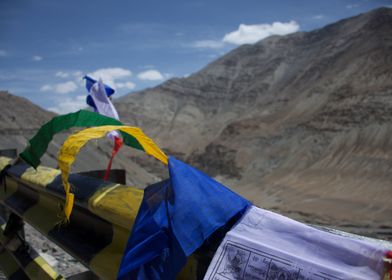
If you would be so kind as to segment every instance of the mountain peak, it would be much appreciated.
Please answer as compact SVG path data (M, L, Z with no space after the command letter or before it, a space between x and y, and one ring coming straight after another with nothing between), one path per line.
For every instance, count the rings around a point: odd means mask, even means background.
M322 215L328 214L340 219L343 211L347 220L357 220L355 210L370 219L370 214L363 211L366 197L372 197L374 205L387 205L388 201L381 191L390 187L390 175L392 171L392 143L388 135L392 133L390 109L392 105L392 80L391 75L392 55L392 9L382 8L337 22L311 32L299 32L284 36L272 36L251 45L243 45L223 56L187 78L172 80L154 88L123 97L116 105L123 120L140 126L160 144L169 154L173 154L204 170L209 174L240 186L237 190L261 205L269 205L277 199L291 211L318 213ZM333 201L349 201L347 208L341 211L322 212L320 204L327 209L337 208ZM381 221L390 210L380 209L376 217ZM304 196L314 202L300 201ZM367 172L359 172L365 166ZM370 187L366 182L372 182Z
M301 32L283 36L272 36L252 45L244 45L234 50L187 78L173 79L159 86L123 97L115 102L122 121L141 127L168 153L184 160L218 178L257 204L290 214L305 213L307 217L323 217L323 222L337 224L378 224L392 229L390 199L386 193L390 192L392 168L392 113L392 30L391 25L392 9L381 8L370 12L337 22L310 32ZM26 139L18 135L10 139L10 132L24 126L32 129L50 117L47 112L35 107L27 100L0 92L2 145L23 145ZM127 168L147 178L151 175L124 158ZM99 162L94 155L84 161L90 166L92 162ZM153 173L157 168L140 160Z
M383 8L376 9L369 12L360 16L362 16L368 20L367 25L369 28L374 29L381 27L379 26L385 25L392 26L392 8L381 7Z
M22 97L12 95L6 91L0 91L0 102L1 106L0 123L0 130L2 130L2 134L8 133L6 131L15 131L21 129L34 129L38 128L45 122L52 118L55 114L47 111L37 106L27 99Z

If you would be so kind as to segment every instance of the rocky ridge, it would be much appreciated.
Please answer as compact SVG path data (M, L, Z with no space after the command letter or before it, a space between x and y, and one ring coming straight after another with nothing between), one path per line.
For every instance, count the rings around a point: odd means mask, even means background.
M310 32L301 32L285 36L272 36L252 45L244 45L225 55L189 77L170 80L157 87L130 94L117 100L116 105L123 120L140 126L171 154L176 155L214 176L257 204L308 221L316 220L334 226L351 224L362 226L370 224L384 228L390 235L392 225L389 219L392 209L389 205L392 187L392 144L391 140L392 98L392 9L381 8L327 26Z
M0 103L3 108L0 113L0 145L1 149L17 149L20 153L27 145L29 140L43 124L53 118L56 114L45 110L37 106L28 100L24 98L12 95L5 91L0 91ZM90 141L81 151L81 152L72 168L73 172L80 172L99 169L106 169L111 151L111 143L106 139L102 139L97 141ZM127 183L134 186L143 187L149 183L156 182L159 178L139 163L133 160L133 154L125 152L117 156L112 168L126 169L127 173ZM53 140L50 144L47 152L42 159L42 164L53 167L57 167L57 154L66 137L70 135L70 131L65 131L55 136ZM137 158L143 157L144 161L149 162L149 159L136 150L132 152L140 157Z
M115 100L115 104L123 121L134 126L139 126L167 152L200 168L262 207L271 209L304 221L338 227L359 233L391 239L392 230L390 198L392 185L392 144L391 140L392 98L392 9L382 8L308 32L301 32L285 36L272 36L252 45L244 45L230 52L189 77L172 79L154 88L136 92ZM0 92L0 103L11 110L1 112L0 147L24 149L28 139L40 125L54 116L23 99ZM123 152L117 156L114 167L127 169L128 184L141 187L164 176L160 164L141 158L141 154ZM92 143L84 149L73 170L78 171L105 168L111 148L104 139L97 143ZM56 166L57 151L67 134L61 134L52 143L44 160L45 165Z

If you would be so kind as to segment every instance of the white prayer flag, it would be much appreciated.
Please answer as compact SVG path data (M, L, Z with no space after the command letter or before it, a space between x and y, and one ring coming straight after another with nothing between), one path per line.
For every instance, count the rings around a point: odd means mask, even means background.
M109 98L106 93L104 84L103 83L101 79L96 83L94 84L93 85L90 90L90 94L95 104L97 112L102 115L113 118L119 120L119 116L114 106ZM120 137L120 134L116 131L111 131L113 132L108 133L108 137L114 141L114 137Z
M276 279L280 280L297 279L318 279L322 280L349 279L382 279L384 265L383 258L388 251L388 249L379 244L326 232L269 211L252 206L241 219L227 234L217 251L204 278L205 280L264 279Z

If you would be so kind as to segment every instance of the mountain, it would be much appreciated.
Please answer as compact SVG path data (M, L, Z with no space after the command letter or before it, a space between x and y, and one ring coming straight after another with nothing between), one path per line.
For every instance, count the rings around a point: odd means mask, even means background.
M0 115L0 149L17 149L20 153L27 145L29 140L43 124L53 118L55 114L41 108L24 98L15 96L5 91L0 91L0 104L1 108ZM111 145L107 139L102 139L98 141L92 141L83 148L76 161L72 169L75 172L80 172L101 169L106 169L111 151ZM127 174L127 183L134 186L143 187L147 184L156 182L159 178L151 173L143 166L132 160L132 153L128 153L124 152L117 156L112 168L125 169ZM53 167L57 167L57 154L62 144L70 133L68 130L55 136L42 160L42 164ZM147 157L144 161L149 162ZM137 154L137 150L132 152ZM123 148L123 150L128 150L127 148Z
M21 128L25 128L28 124L29 128L34 131L42 125L42 123L47 121L52 118L55 114L47 111L37 106L28 100L24 98L13 95L5 91L0 91L0 102L1 106L0 123L0 134L16 134ZM25 109L28 108L28 111Z
M32 135L42 124L51 119L55 115L35 105L25 98L15 96L5 91L0 91L0 104L1 108L0 117L0 145L1 149L16 148L20 149L25 147L26 143L26 135Z
M141 127L169 153L195 165L225 183L257 204L307 221L345 227L358 226L364 232L370 223L388 236L392 236L392 207L389 203L392 197L392 45L392 9L381 8L324 27L310 32L301 32L285 36L272 36L252 45L244 45L223 56L187 78L172 79L154 88L133 93L116 100L116 105L123 121Z
M301 32L285 36L273 36L251 45L244 45L228 53L187 78L174 78L156 87L133 93L114 100L123 121L134 126L139 126L167 152L203 170L258 205L310 223L323 224L362 234L392 239L391 201L392 191L392 9L382 8L308 32ZM0 92L0 149L17 148L20 152L38 127L54 116L23 98ZM125 168L129 185L142 187L165 176L164 167L140 153L124 147L114 161L114 168ZM74 172L105 168L111 151L111 146L107 138L87 144L73 167ZM55 167L58 149L69 132L65 132L55 137L43 161L47 165Z

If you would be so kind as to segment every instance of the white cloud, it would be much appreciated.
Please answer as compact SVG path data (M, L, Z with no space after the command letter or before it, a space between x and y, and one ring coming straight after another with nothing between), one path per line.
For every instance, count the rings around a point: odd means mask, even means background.
M163 74L164 78L165 79L169 79L175 76L175 74L171 73L165 73Z
M218 49L222 48L226 45L225 44L223 41L215 40L199 40L201 41L196 41L191 44L191 47L196 48L203 48Z
M319 14L320 15L316 15L312 16L312 19L317 20L321 20L325 18L325 15Z
M76 90L77 88L77 87L76 83L72 81L67 81L69 82L60 83L53 85L51 85L47 84L42 86L40 90L43 91L53 91L60 94L64 94L72 92Z
M117 82L116 85L118 88L122 88L129 89L129 90L134 89L136 85L135 84L131 82L127 82L121 83L122 82Z
M4 57L8 56L8 54L5 50L1 50L0 48L0 57Z
M275 22L271 24L262 24L252 25L240 24L238 29L225 35L223 39L223 42L239 45L244 44L251 44L263 39L269 36L274 35L284 35L298 31L299 27L298 23L294 21L284 23L282 22Z
M82 72L78 70L79 71L73 71L75 72L71 73L74 77L78 78L82 78L83 73Z
M85 95L81 95L74 98L72 98L58 99L56 102L57 106L48 108L48 110L61 114L63 114L76 111L82 109L86 107L86 100L85 102L86 97Z
M82 79L83 75L83 73L81 71L77 70L73 71L59 71L55 73L55 76L59 78L65 78L74 77L78 79Z
M57 84L55 87L55 92L62 94L63 94L75 91L77 88L77 87L76 83L72 81L68 81L68 82Z
M53 86L46 84L47 85L43 85L40 89L42 91L48 91L53 90Z
M34 55L32 58L33 61L40 61L44 58L38 55Z
M143 72L142 72L137 75L137 77L141 80L156 81L165 79L164 78L164 77L159 71L155 70L148 70Z
M219 40L199 40L187 45L193 48L206 49L220 49L224 48L228 44L233 44L237 45L246 44L252 44L265 38L272 35L284 35L292 33L298 31L300 27L296 21L292 21L288 22L274 22L271 24L260 24L252 25L240 24L238 29L234 31L228 33L224 35L223 39ZM323 15L317 15L311 18L320 20L326 16Z
M57 72L55 75L56 77L65 78L69 77L69 73L61 71Z
M118 67L115 67L111 68L102 68L88 74L91 77L97 80L100 79L106 84L110 86L114 89L126 89L130 90L135 88L136 87L135 83L129 81L128 79L132 76L132 72L130 70ZM81 72L75 72L75 74L79 74Z
M106 84L107 84L115 89L117 88L116 80L120 80L132 76L132 72L130 70L122 68L116 67L118 68L105 68L99 69L93 72L88 74L91 77L97 80L100 79Z

